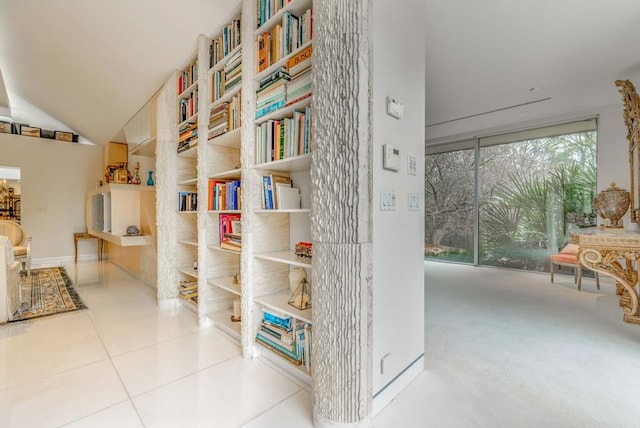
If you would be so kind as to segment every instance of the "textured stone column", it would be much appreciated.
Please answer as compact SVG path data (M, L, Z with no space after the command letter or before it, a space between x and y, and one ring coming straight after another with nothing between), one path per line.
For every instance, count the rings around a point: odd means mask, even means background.
M313 166L311 175L313 191L312 237L314 241L313 298L313 409L315 426L369 426L371 422L372 403L371 310L372 306L371 277L371 152L370 65L369 26L370 4L368 0L315 0L314 5L314 35Z
M176 179L176 152L177 130L175 125L176 117L176 108L177 74L173 73L158 95L157 104L157 115L156 168L155 174L156 196L157 246L158 250L157 259L157 297L159 306L164 306L176 304L178 296L177 279L175 262L177 249L175 208L177 204Z

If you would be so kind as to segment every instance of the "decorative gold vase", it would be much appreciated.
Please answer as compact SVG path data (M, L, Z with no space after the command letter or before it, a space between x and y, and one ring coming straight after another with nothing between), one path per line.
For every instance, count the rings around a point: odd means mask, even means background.
M602 191L598 194L594 200L594 207L596 211L605 221L604 226L610 228L623 228L622 218L628 210L630 203L630 197L629 192L616 186L616 182L612 182L610 188Z

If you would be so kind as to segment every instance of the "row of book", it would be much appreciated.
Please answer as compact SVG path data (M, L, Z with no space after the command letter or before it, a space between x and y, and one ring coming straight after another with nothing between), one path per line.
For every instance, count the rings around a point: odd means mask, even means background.
M225 65L223 69L214 71L212 74L212 101L216 101L230 91L240 86L242 81L242 51L241 48L225 61Z
M294 111L291 118L274 119L266 121L256 127L256 164L265 163L310 153L312 149L312 134L311 130L312 126L312 106L307 106L304 111Z
M241 214L231 214L223 213L219 215L219 228L220 248L240 252L242 248Z
M180 281L179 286L179 297L185 300L194 301L191 299L196 298L195 303L197 303L198 289L198 282L194 280L192 281Z
M222 103L211 109L208 128L208 138L209 140L241 127L241 94L240 92L233 97L230 102Z
M311 23L312 19L312 9L308 9L300 18L288 12L283 13L282 24L278 24L269 32L265 32L257 36L255 43L255 49L257 61L257 72L259 73L294 52L312 39Z
M181 99L179 100L178 119L179 124L195 115L198 111L198 92L197 88L193 91L192 91L188 98Z
M198 80L198 60L196 59L183 70L178 77L177 87L177 91L178 95L182 94L189 87Z
M291 178L287 176L272 174L263 177L263 188L262 209L299 209L301 201L300 192L299 188L293 187Z
M312 96L312 78L310 65L310 61L305 64L307 67L298 72L295 76L291 77L286 68L282 67L275 71L260 82L258 90L256 92L256 119L285 107L292 105Z
M268 308L262 308L263 317L258 328L256 336L256 341L260 343L275 353L296 366L303 366L311 373L312 332L312 328L311 324L295 319L291 317Z
M210 68L217 64L220 60L224 59L228 54L241 44L241 28L240 19L235 19L222 29L222 34L217 38L212 40L209 48L210 50Z
M270 18L276 14L293 0L257 0L257 28L258 28L268 21Z
M185 212L193 211L197 211L197 202L198 198L197 192L179 191L178 194L178 211Z
M209 197L208 204L208 210L241 210L242 206L241 201L241 180L220 180L210 179L208 183L208 193Z
M178 141L177 152L180 153L189 149L197 145L198 139L198 122L192 123L185 123L180 127Z

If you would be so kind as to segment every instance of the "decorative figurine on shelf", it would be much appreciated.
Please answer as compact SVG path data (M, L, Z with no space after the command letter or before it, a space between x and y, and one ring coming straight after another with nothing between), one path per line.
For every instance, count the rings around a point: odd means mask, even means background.
M135 171L135 173L131 182L131 183L135 185L139 185L141 184L141 180L139 174L140 165L139 162L136 162Z
M240 322L241 320L241 303L239 299L235 299L233 302L233 312L230 317L231 321L234 322Z
M311 309L311 291L309 285L305 277L293 292L289 298L288 304L300 310Z
M148 171L148 176L147 185L150 186L154 186L153 171L151 170Z
M239 284L239 277L238 279L239 273L234 273L233 276L232 284Z

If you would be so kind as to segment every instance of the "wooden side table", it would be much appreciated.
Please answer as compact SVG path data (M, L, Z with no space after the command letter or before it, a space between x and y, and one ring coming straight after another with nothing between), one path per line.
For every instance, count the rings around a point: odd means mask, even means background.
M75 262L77 263L78 247L78 241L85 239L98 239L98 260L102 260L102 258L104 243L102 239L98 237L85 232L83 233L74 233L75 258Z

